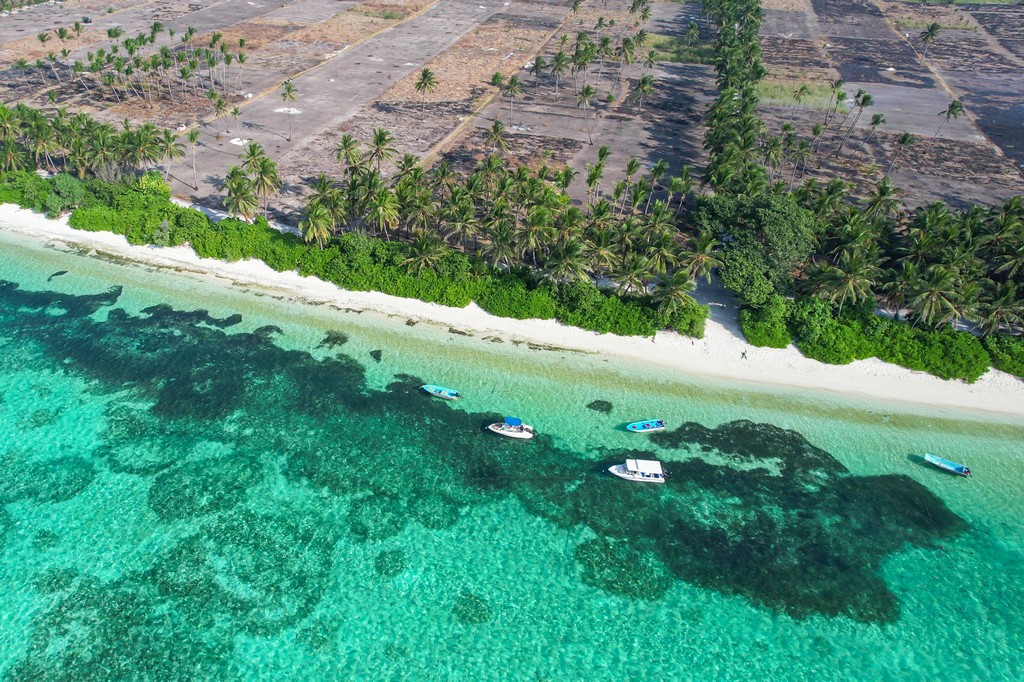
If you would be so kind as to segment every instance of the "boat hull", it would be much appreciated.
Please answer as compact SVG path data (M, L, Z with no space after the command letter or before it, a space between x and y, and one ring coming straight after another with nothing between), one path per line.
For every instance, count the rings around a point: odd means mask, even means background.
M453 401L457 400L462 396L459 392L453 389L432 385L424 385L419 388L429 395L443 399Z
M623 464L616 464L608 468L609 473L615 476L625 480L637 482L662 484L666 482L665 476L658 476L646 475L628 470Z
M488 424L487 429L493 433L509 438L526 440L534 437L535 433L531 426L523 424L519 427L513 427L501 422Z
M628 424L626 428L628 431L639 433L653 432L665 430L666 426L664 420L653 419Z
M956 463L946 459L933 455L929 453L925 453L924 460L930 464L940 469L964 477L971 477L970 468L962 464Z

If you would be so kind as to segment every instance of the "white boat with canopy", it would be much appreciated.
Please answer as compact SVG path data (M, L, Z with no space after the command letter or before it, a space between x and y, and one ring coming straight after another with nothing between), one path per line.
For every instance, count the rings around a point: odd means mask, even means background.
M617 477L632 481L654 483L664 483L669 475L663 468L659 461L651 460L627 459L625 463L614 465L607 470Z
M514 417L505 417L504 421L500 422L496 422L488 425L487 429L496 434L512 438L521 439L531 439L535 434L532 427L522 422L522 420Z

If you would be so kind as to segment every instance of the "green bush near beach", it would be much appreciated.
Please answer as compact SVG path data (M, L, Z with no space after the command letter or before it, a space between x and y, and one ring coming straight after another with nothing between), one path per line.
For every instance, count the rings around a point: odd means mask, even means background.
M121 233L131 244L190 245L199 256L231 262L257 258L278 272L297 271L304 276L314 276L349 290L372 291L462 308L473 301L490 314L518 319L557 319L565 324L603 333L651 336L659 330L671 328L690 336L702 337L708 309L690 301L661 312L647 297L622 297L600 290L590 282L563 284L540 280L526 269L503 272L475 262L462 253L446 248L430 267L412 268L410 246L349 232L329 241L323 250L302 240L298 236L273 229L262 216L251 223L229 218L214 223L197 210L172 204L166 185L158 173L146 173L132 183L114 184L95 179L84 182L63 174L45 180L32 172L6 173L0 181L0 201L57 215L73 208L68 224L79 230Z
M992 358L993 366L1002 371L1024 378L1024 337L1001 334L984 338L983 345Z

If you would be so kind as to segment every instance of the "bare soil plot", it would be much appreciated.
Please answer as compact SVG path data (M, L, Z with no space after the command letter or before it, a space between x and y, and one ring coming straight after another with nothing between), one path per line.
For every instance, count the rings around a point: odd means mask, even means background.
M1019 6L972 6L969 11L971 16L990 34L998 40L1001 45L1018 57L1024 58L1024 13Z
M550 19L546 26L536 28L497 15L461 39L450 48L425 64L436 76L439 85L434 92L422 95L414 89L420 72L413 72L399 81L381 96L380 100L387 102L410 100L433 102L468 99L474 93L486 92L481 89L495 72L518 73L527 58L541 50L549 34L559 25L556 19Z
M992 39L987 33L960 30L943 32L929 47L926 59L933 66L943 71L986 72L1003 70L1008 71L1018 71L1024 67L1024 63L1012 54L999 49L997 45L992 44Z
M831 72L832 64L819 41L790 38L781 38L769 36L761 36L762 60L771 73L791 73L798 68L802 72Z
M890 39L881 40L837 37L830 38L831 46L828 50L842 79L848 82L882 83L915 88L930 89L936 86L935 81L929 73L919 62L916 53L908 43L894 36Z

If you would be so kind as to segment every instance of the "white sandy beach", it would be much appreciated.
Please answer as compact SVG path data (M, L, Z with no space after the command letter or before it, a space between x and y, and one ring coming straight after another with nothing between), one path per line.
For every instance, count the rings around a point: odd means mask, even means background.
M803 357L795 347L780 349L755 348L744 341L732 310L713 305L704 339L696 340L663 331L654 338L622 337L567 327L550 320L517 320L492 316L473 304L460 309L372 292L350 292L315 278L276 272L259 260L230 263L200 258L188 247L164 248L131 245L120 235L79 231L68 227L66 219L53 220L13 205L0 205L0 229L28 236L41 241L75 245L159 267L181 269L218 278L285 297L392 315L546 345L570 348L661 366L666 372L722 378L760 384L833 391L851 395L932 406L982 411L1024 417L1024 381L993 369L971 386L961 381L949 381L872 359L843 366L828 365Z

